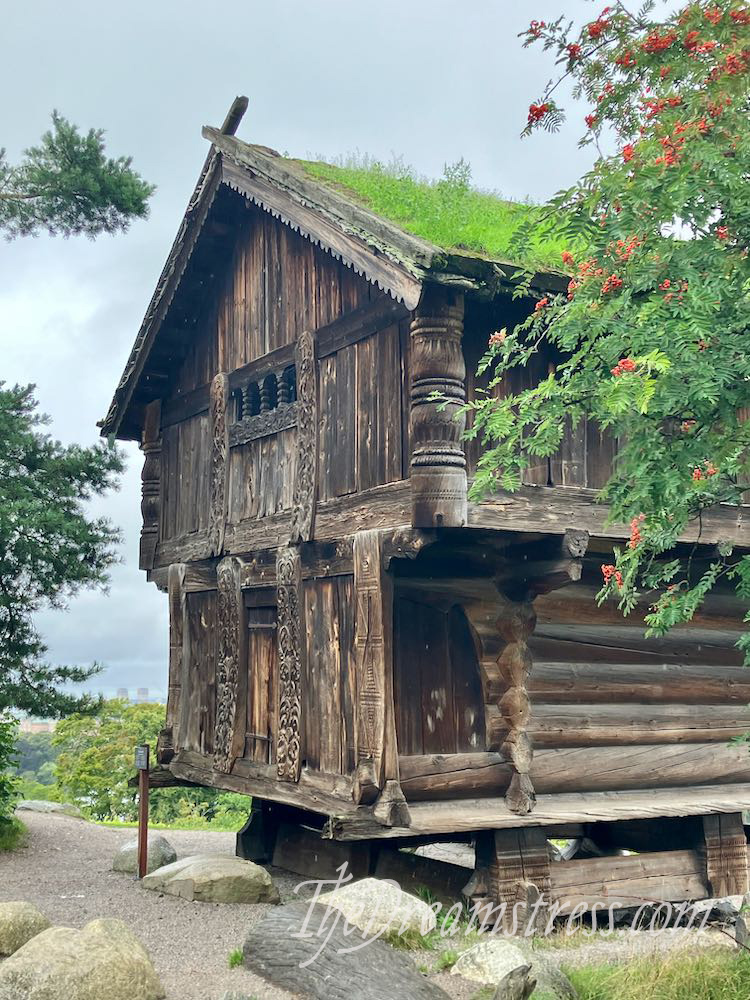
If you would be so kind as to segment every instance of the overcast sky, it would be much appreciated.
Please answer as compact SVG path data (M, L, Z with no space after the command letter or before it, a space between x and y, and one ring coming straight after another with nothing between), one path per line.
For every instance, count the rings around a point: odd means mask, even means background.
M138 0L111 6L79 0L7 5L0 44L1 141L11 160L41 136L54 107L82 128L105 127L109 154L132 154L136 169L157 186L149 220L135 224L126 236L71 240L29 239L0 245L0 380L37 383L41 406L52 418L52 433L65 442L92 443L108 405L206 153L201 125L220 125L235 94L248 94L251 103L238 135L294 155L333 157L357 150L385 159L398 155L431 177L462 156L472 164L474 182L513 198L545 199L589 167L591 153L576 149L584 110L573 110L570 126L562 134L519 140L529 102L538 98L554 67L540 51L523 49L517 35L532 17L549 20L562 11L572 17L593 12L587 0L534 0L533 5L511 0L368 0L225 0L218 6L187 0ZM125 532L121 564L113 571L110 592L80 595L66 612L45 613L39 621L53 661L70 663L102 662L106 670L91 685L111 695L116 687L146 686L162 697L166 688L168 633L166 600L137 568L141 456L131 444L121 491L99 505Z

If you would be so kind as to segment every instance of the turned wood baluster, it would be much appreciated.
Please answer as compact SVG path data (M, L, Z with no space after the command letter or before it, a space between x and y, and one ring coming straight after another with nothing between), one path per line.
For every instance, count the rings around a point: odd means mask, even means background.
M283 372L281 373L276 373L277 393L277 399L278 405L286 405L290 400L290 395L288 383Z
M461 526L467 521L467 485L465 456L462 441L466 421L461 409L465 401L465 365L461 342L463 327L463 293L431 285L425 291L411 321L411 358L412 372L410 420L413 446L411 459L412 523L414 527ZM432 398L436 392L440 399Z
M160 527L161 507L161 402L158 400L146 405L141 447L144 456L144 462L141 476L142 486L142 499L141 503L142 521L139 568L144 569L153 568Z
M242 402L241 419L244 419L250 416L252 412L252 397L251 395L252 383L248 382L242 388Z
M506 803L513 812L523 814L531 812L535 805L536 799L530 773L533 751L527 731L530 714L530 708L527 685L532 665L532 658L528 646L528 638L533 633L536 623L536 615L531 601L512 601L501 594L501 612L497 620L498 631L505 642L505 646L497 661L499 672L506 686L498 705L506 730L505 739L500 749L512 765L514 773L506 795Z

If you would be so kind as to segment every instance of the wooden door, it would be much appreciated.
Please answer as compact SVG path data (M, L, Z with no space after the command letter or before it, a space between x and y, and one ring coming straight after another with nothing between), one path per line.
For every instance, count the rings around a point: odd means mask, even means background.
M247 655L248 685L245 758L261 763L273 763L275 758L276 715L277 711L277 637L276 633L277 611L275 606L247 608L247 626L248 630Z

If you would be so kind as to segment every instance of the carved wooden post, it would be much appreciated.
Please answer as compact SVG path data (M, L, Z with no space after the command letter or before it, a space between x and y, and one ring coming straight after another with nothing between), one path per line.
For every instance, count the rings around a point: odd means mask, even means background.
M392 637L393 591L391 578L384 568L382 537L376 529L356 533L353 548L355 603L355 627L354 650L357 701L356 738L357 758L361 768L369 771L370 778L381 791L374 809L375 819L388 826L409 824L409 814L399 781L398 759L393 688L393 660Z
M227 773L231 771L236 759L244 754L245 721L244 716L247 667L246 634L240 575L240 561L235 558L224 558L217 567L217 603L218 649L216 702L216 720L214 746L214 768Z
M293 497L292 517L290 541L294 544L300 541L311 541L314 536L315 513L317 498L318 430L319 423L318 406L318 386L314 335L304 330L298 338L295 352L297 387L297 431L296 468Z
M461 341L463 329L463 294L435 286L426 288L411 322L411 429L412 441L411 480L413 503L412 525L416 527L461 526L467 521L467 485L465 455L462 440L466 417L459 411L465 400L465 366ZM438 393L444 402L433 400L433 393Z
M528 639L537 624L532 601L515 602L500 594L501 612L496 624L505 645L497 661L499 673L505 684L505 690L498 705L506 730L504 741L500 748L512 765L514 773L506 795L506 803L513 812L520 814L529 813L534 807L536 799L529 772L533 754L531 743L526 731L530 715L530 707L526 684L533 664L528 647Z
M168 593L170 637L168 691L166 721L163 739L163 750L157 753L159 764L167 764L179 745L179 726L182 679L182 668L185 615L185 598L184 583L186 568L185 563L170 564L168 572Z
M210 556L220 555L223 549L227 517L228 492L227 487L229 455L227 406L229 398L229 379L226 373L217 373L212 380L210 388L210 411L212 438L210 495L210 503L208 525L208 547Z
M721 897L731 895L744 895L748 890L748 849L741 813L703 816L703 823L706 859L706 871L710 892L713 897Z
M304 668L305 642L301 621L302 607L301 563L299 551L296 547L280 547L277 551L277 586L279 713L277 743L277 774L280 779L295 782L299 780L301 765L301 716L302 682Z
M161 477L161 402L157 400L146 406L141 446L144 456L144 462L141 476L142 484L142 526L140 544L139 569L153 568L160 527L161 499L160 495Z

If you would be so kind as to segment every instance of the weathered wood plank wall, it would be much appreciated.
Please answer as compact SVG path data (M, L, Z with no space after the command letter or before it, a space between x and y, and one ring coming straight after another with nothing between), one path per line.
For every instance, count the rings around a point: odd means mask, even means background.
M524 483L528 485L576 486L597 489L602 487L609 477L616 448L616 440L589 421L583 421L574 427L569 425L566 429L559 449L548 458L533 458L524 475ZM491 317L496 323L490 323L488 315L472 313L465 320L464 345L467 373L467 397L469 401L477 399L477 390L486 390L492 375L489 371L480 376L476 375L479 360L487 350L489 336L499 327L507 327L508 333L523 316L520 303L500 297L497 308L500 314ZM514 368L507 372L501 384L490 390L493 396L500 398L535 386L553 370L558 357L552 349L546 347L530 358L527 366ZM482 450L481 440L466 442L467 472L472 477Z
M290 348L303 330L314 331L385 296L380 290L259 208L244 208L237 230L235 248L218 301L208 308L166 400L163 432L160 542L167 542L207 530L211 436L209 413L196 411L196 404L217 372L232 373L270 353ZM388 319L387 310L375 331L370 320L362 320L369 334L356 342L328 343L319 364L320 427L319 438L319 500L333 499L406 478L409 464L408 413L408 319ZM292 505L296 460L296 429L290 427L229 448L228 525L286 512ZM234 419L236 401L230 405L230 419Z
M355 768L355 723L356 697L354 665L354 616L353 575L346 575L324 580L310 580L303 583L305 624L307 639L307 670L303 685L305 700L304 756L309 769L336 774L350 774Z

